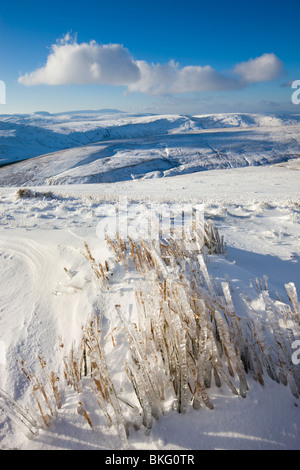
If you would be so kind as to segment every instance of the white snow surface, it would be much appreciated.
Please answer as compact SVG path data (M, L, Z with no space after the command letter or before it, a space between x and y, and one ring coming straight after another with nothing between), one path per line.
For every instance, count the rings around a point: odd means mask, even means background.
M125 196L129 204L203 204L205 217L216 225L227 244L227 256L210 255L209 272L218 283L229 278L233 289L233 299L238 310L240 294L255 293L255 278L267 276L270 295L288 301L284 285L292 281L300 293L300 242L299 117L247 115L164 116L90 113L55 115L44 113L23 116L1 116L2 163L25 158L24 162L0 168L0 345L0 387L25 406L32 394L15 360L24 360L29 370L38 366L37 358L40 353L51 370L60 370L61 364L57 339L62 336L66 348L81 339L82 327L90 314L102 312L106 333L119 326L113 305L121 304L130 321L134 320L134 286L137 278L114 263L112 253L95 231L102 212L109 213ZM130 428L129 449L271 449L300 449L300 403L288 388L265 377L264 387L250 377L248 397L235 396L225 387L211 389L210 396L216 406L213 411L203 406L198 412L190 406L184 416L166 406L165 415L155 422L150 434ZM32 441L0 409L0 449L46 450L63 449L113 449L119 447L104 426L93 431L75 410L78 397L70 392L51 428L41 429ZM134 400L133 393L126 389L122 359L126 354L126 345L116 336L117 348L108 340L105 347L119 396L129 401ZM84 256L85 241L98 261L111 263L114 274L110 291L100 295L90 265ZM20 198L16 196L18 188L27 186L36 197Z

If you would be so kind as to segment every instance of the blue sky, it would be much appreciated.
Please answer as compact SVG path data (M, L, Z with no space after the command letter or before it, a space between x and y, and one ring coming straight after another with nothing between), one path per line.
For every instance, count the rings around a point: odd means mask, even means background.
M134 0L120 1L38 1L29 0L11 2L0 6L0 79L6 82L6 105L0 104L0 113L23 113L41 110L52 112L81 109L115 108L132 112L178 112L182 113L299 111L291 102L291 87L282 85L300 78L299 47L299 30L300 4L294 0L285 2L253 1L249 2L176 0L143 2ZM74 80L62 63L62 59L74 73ZM104 51L103 45L118 45ZM119 63L124 63L124 68L118 68ZM91 74L83 72L87 67ZM56 43L56 49L51 48Z

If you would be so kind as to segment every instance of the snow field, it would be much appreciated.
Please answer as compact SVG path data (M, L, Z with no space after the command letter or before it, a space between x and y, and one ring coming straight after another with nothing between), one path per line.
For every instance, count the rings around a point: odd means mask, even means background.
M114 305L120 304L129 322L136 321L135 290L141 281L141 275L134 270L126 273L122 264L116 264L112 251L95 235L101 206L118 204L117 192L99 194L99 186L85 187L53 188L52 192L31 189L31 197L18 197L16 187L2 193L1 276L5 283L2 290L5 294L2 308L0 338L6 345L5 389L23 404L32 403L32 392L15 361L23 358L27 368L41 374L38 356L45 357L48 369L58 371L62 365L58 339L61 335L66 351L80 342L83 324L95 313L102 313L106 356L118 396L140 408L124 370L124 363L120 359L129 354L123 332L117 331L121 324ZM246 399L236 396L224 384L220 389L213 384L208 392L215 409L210 411L204 404L198 412L189 404L185 415L171 409L175 398L171 394L164 403L164 416L154 421L149 435L145 437L145 428L141 424L141 414L138 414L140 429L129 428L128 444L130 449L235 448L298 448L297 401L290 389L274 382L265 373L263 387L248 374L249 388ZM208 269L218 285L229 280L232 288L232 297L238 312L246 308L239 295L248 295L256 310L264 314L265 308L256 284L264 275L268 276L268 290L273 300L279 294L283 301L289 303L284 284L293 281L299 289L297 246L299 242L299 205L288 196L278 206L272 196L246 204L246 199L235 204L231 201L218 204L209 199L205 201L205 218L217 224L227 243L227 257L211 254ZM49 428L44 426L30 442L19 429L7 419L3 420L2 448L11 447L11 439L17 448L120 448L122 444L115 428L108 428L103 417L92 403L90 391L81 396L61 384L64 404ZM85 241L95 259L105 266L106 259L110 270L109 291L102 287L100 293L98 282L85 255ZM79 397L94 426L93 431L84 417L77 412ZM133 418L126 405L122 404L124 415ZM149 203L150 195L144 199ZM105 337L113 331L112 337ZM217 183L215 173L212 178Z

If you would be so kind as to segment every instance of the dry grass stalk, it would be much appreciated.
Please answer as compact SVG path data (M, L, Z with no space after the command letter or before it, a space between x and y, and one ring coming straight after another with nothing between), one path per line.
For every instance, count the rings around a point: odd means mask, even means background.
M171 239L167 242L129 242L129 249L124 241L117 239L114 243L116 253L125 248L124 257L133 259L135 268L145 277L141 288L137 289L138 326L140 341L135 343L136 349L145 348L152 341L155 347L153 354L159 354L167 376L171 378L178 401L178 410L185 413L189 391L195 408L199 408L202 400L210 409L214 408L205 389L210 387L212 376L219 387L224 380L234 394L238 393L232 378L239 381L239 394L246 398L248 387L246 375L251 371L254 379L264 385L264 369L272 379L278 382L278 375L283 383L289 383L293 393L296 397L300 390L299 383L290 361L291 355L286 346L281 327L273 326L273 333L278 350L275 359L272 348L266 347L269 339L264 337L264 329L255 311L256 319L255 323L237 315L231 296L229 282L222 283L221 290L217 288L214 281L208 274L204 255L196 251L188 251L182 240ZM135 351L133 365L126 364L127 371L140 402L147 412L145 403L151 404L149 393L143 384L139 384L137 369L142 370L146 363L142 354ZM211 226L205 226L205 244L210 253L224 253L225 247L223 239L219 237L218 231ZM293 317L298 311L298 305L293 287L289 289L289 295L294 310ZM262 280L256 283L264 296L268 288L267 279L265 275ZM134 344L134 335L127 324L126 327L130 345ZM122 323L127 323L123 314ZM154 374L151 381L155 381Z
M48 389L50 384L50 390L53 394L53 389L51 385L51 382L46 372L46 363L39 354L38 358L45 379L45 383L40 380L35 374L31 374L26 370L24 360L20 361L20 366L21 370L31 385L34 398L37 404L40 416L45 425L48 427L51 425L51 417L57 416L58 403L53 401ZM45 411L45 406L48 412ZM48 411L50 414L49 416Z
M2 411L24 432L25 436L31 439L34 437L38 424L36 420L29 411L22 406L12 397L4 391L5 390L0 389L0 410Z
M118 397L117 397L108 366L103 346L101 322L101 317L94 315L86 324L83 328L83 334L80 346L76 351L73 345L69 354L69 359L64 355L64 365L65 369L64 373L68 384L74 387L76 391L82 395L84 394L86 385L90 388L106 420L108 426L114 425L117 430L122 444L122 448L127 449L128 445L124 420ZM88 416L81 402L77 411L89 422ZM93 427L90 421L90 426Z
M162 410L161 403L162 398L160 389L156 375L155 364L155 352L147 340L143 333L139 331L136 324L129 324L122 311L119 305L116 305L116 309L121 321L128 340L129 347L131 354L130 361L127 361L126 369L133 384L136 391L140 390L142 392L137 395L144 412L144 420L148 429L149 427L149 406L151 411L151 415L157 419ZM152 358L152 361L148 358Z
M29 198L35 198L39 197L52 199L55 198L54 194L50 191L39 193L41 192L32 191L31 189L27 188L19 188L16 193L16 195L15 193L16 199Z
M82 402L78 402L77 413L82 416L83 416L85 420L86 420L89 425L92 430L93 428L93 426L90 418L85 408L83 407Z
M61 395L59 391L58 385L59 379L58 375L56 374L52 371L49 376L47 372L46 367L47 366L46 361L40 356L42 355L38 355L38 357L45 379L46 385L47 383L49 387L53 394L55 401L55 405L58 409L62 407L61 399ZM54 415L56 412L51 413Z
M295 284L291 282L287 284L285 284L285 286L288 297L293 307L293 317L300 325L300 305L298 302L298 297L295 285Z
M66 355L64 352L64 345L60 337L59 341L59 345L62 356L62 359L64 367L64 377L66 382L68 386L72 386L79 394L82 390L82 380L81 382L82 372L83 352L81 346L75 349L75 345L72 344L70 352Z
M96 261L94 257L93 257L90 249L87 243L85 242L84 244L86 252L85 255L86 258L89 262L96 277L96 278L100 283L100 287L106 286L106 288L108 288L107 281L108 283L108 278L105 273L105 271L101 263ZM107 264L106 266L106 271L107 269Z
M33 385L33 395L36 401L42 420L47 427L50 427L51 423L51 418L48 414L44 412L43 407L40 401L38 394L38 392L40 389L38 385Z
M59 381L60 380L58 376L52 371L50 374L50 379L51 387L53 391L54 396L56 401L57 407L59 410L62 406L62 404L61 395L57 384Z

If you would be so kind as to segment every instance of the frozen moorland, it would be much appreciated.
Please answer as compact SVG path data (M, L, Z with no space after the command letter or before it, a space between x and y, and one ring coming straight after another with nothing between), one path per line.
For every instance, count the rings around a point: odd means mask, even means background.
M100 112L0 116L0 190L0 449L272 449L300 449L300 357L294 342L300 338L300 310L297 295L300 291L300 167L300 116L271 116L247 114L228 114L189 116L169 115L132 115L104 110ZM174 237L152 240L141 235L145 222L152 221L161 211L172 212ZM197 220L196 243L191 247L177 231L182 211L198 207L204 217ZM104 239L101 229L103 220L111 228L124 212L130 237Z
M96 112L92 113L78 113L51 115L44 113L30 115L2 116L0 120L0 137L1 147L0 164L30 159L11 168L6 168L1 172L0 185L43 185L97 183L109 183L127 180L179 175L212 169L222 169L283 162L299 156L299 115L285 116L271 116L247 114L221 114L198 116L166 115L134 115Z

